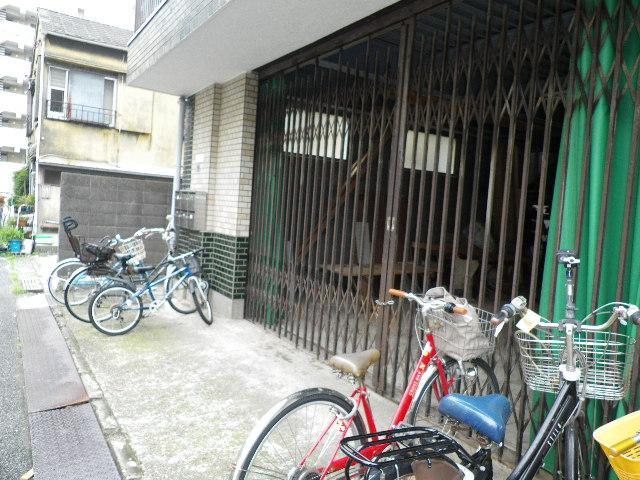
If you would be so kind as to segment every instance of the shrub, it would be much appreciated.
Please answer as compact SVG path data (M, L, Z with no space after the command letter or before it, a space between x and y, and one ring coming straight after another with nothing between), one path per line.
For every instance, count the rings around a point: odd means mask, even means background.
M14 197L21 197L27 195L29 190L29 170L26 166L21 169L14 172L13 177L14 182L13 189L13 193Z
M23 231L11 226L6 226L1 228L0 229L0 244L7 245L10 240L24 240L24 235Z

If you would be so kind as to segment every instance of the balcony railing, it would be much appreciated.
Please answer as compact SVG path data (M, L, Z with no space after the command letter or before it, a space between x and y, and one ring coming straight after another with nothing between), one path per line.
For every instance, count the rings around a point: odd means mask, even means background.
M111 126L115 125L115 119L116 111L108 109L57 101L47 100L47 118L61 120L85 123L94 125Z

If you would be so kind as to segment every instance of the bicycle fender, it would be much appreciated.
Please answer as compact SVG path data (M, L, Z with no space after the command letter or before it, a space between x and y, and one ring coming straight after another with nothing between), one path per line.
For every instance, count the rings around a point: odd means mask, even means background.
M241 466L243 465L245 458L249 455L252 448L262 433L274 420L280 412L288 408L294 403L307 395L323 393L337 396L349 403L351 402L350 398L335 390L321 387L316 387L303 390L294 393L283 399L277 403L268 411L261 418L254 426L246 440L236 462L232 480L238 480L241 472Z

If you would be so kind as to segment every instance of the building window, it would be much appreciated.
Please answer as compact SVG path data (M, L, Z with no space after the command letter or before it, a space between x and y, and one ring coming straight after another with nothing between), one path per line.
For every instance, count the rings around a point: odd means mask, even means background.
M284 121L284 131L285 135L283 149L286 152L301 155L309 155L343 160L347 159L349 143L349 120L342 116L317 112L308 115L306 111L292 110L286 113Z
M449 152L451 149L451 159L449 167L449 172L455 175L456 144L456 140L444 135L426 134L423 132L419 132L416 140L414 130L408 130L406 136L404 166L405 169L415 168L417 170L423 170L431 172L447 173L447 164L449 160ZM436 149L440 150L436 155Z
M113 127L115 123L115 109L116 91L115 78L105 76L97 73L79 70L73 70L50 66L49 71L49 84L47 106L47 113L49 118L104 125Z

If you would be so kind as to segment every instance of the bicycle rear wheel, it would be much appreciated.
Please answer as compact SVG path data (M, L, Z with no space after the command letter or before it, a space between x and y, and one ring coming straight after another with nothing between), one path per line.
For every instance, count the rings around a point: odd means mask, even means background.
M165 292L168 292L172 290L177 282L180 282L167 300L170 306L176 311L183 314L189 314L193 313L197 310L192 294L189 290L188 284L180 278L172 277L167 280Z
M479 396L499 393L499 385L492 368L483 359L478 358L462 362L462 369L456 360L448 359L445 364L446 378L453 383L449 387L449 393L458 393L475 396ZM442 397L443 387L438 371L434 370L432 374L428 377L424 385L415 399L405 421L412 425L419 425L432 424L441 420L438 410L439 401Z
M107 276L107 272L94 272L88 267L77 269L72 275L66 285L64 293L64 303L67 309L72 316L81 321L89 323L90 321L88 309L90 298L97 292L107 286L111 282L116 281L111 277Z
M74 272L76 271L84 265L81 261L75 258L60 261L53 269L48 278L48 290L55 301L61 304L64 304L64 292L67 282Z
M139 322L142 317L143 309L142 303L138 297L134 296L135 292L131 288L124 286L112 286L104 289L96 293L91 299L88 311L91 322L96 329L101 332L108 335L121 335L126 333L133 329Z
M358 412L346 433L342 431L337 415L347 415L353 407L345 397L336 392L327 389L313 388L296 393L283 402L280 406L268 413L263 421L267 425L245 445L234 474L234 480L262 480L266 478L287 480L300 479L311 480L320 478L319 473L329 464L342 438L366 433L364 422ZM327 479L344 478L344 470L327 475Z

